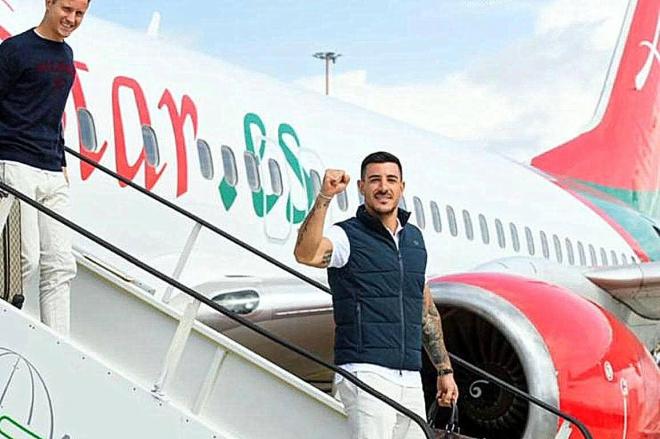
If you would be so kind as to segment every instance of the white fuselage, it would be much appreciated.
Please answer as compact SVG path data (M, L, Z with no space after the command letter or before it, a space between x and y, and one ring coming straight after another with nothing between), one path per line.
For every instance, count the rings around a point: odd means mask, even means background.
M535 256L542 256L541 231L547 234L550 259L556 259L554 234L561 243L564 264L568 265L566 239L570 240L579 265L577 242L582 242L590 266L588 244L593 245L600 259L600 248L630 261L634 253L624 239L598 214L535 170L484 150L469 147L327 97L300 90L258 74L177 47L173 43L130 31L89 16L70 40L77 61L87 66L77 71L87 108L94 118L99 147L107 142L107 150L99 162L117 171L118 121L122 122L129 165L135 163L142 151L141 127L146 113L158 138L161 176L152 190L285 263L321 279L325 273L295 264L292 252L300 220L287 220L287 209L307 210L306 183L297 178L296 160L308 174L312 169L322 177L325 168L346 169L352 177L345 211L334 200L327 224L352 216L359 203L357 185L360 162L370 151L387 150L402 160L406 202L413 224L421 225L412 198L421 200L426 224L423 231L429 255L428 276L468 270L485 262L512 255L529 256L525 227L533 233ZM96 171L83 181L78 159L68 156L68 168L72 181L73 219L113 243L168 272L172 271L193 224ZM225 276L248 275L265 278L289 276L204 230L194 248L182 279L193 286ZM273 193L268 159L275 159L282 175L282 194L266 215L260 216L254 202L247 176L245 156L247 137L252 137L258 155L261 140L266 144L260 162L260 179L267 195ZM16 4L14 13L0 6L0 25L15 35L40 21L42 2ZM230 163L222 162L221 145L232 148L237 172L236 195L228 209L218 188ZM196 111L196 131L193 116L184 120L182 133L186 145L178 153L170 108L179 113L184 95ZM79 150L78 124L72 96L67 106L65 138L68 146ZM214 175L208 180L202 174L197 145L200 138L210 146ZM76 246L119 264L117 259L80 238ZM243 121L248 113L263 123L265 137L253 123L247 136ZM142 91L146 107L140 121L134 91ZM436 231L430 202L437 204L442 230ZM490 242L483 242L479 214L485 217ZM456 237L450 231L448 206L456 213ZM144 186L144 163L132 180ZM513 246L511 223L518 229L519 249ZM505 245L498 240L496 220L501 221ZM469 213L474 235L469 240L465 217ZM165 103L168 90L174 106ZM180 159L183 150L187 164Z

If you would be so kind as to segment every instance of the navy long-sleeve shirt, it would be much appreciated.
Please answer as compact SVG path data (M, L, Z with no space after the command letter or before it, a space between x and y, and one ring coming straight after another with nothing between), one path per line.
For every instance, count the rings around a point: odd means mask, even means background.
M75 77L75 70L72 50L67 43L48 40L40 37L32 29L6 40L0 44L0 160L16 161L45 170L60 171L66 165L61 121L66 102Z

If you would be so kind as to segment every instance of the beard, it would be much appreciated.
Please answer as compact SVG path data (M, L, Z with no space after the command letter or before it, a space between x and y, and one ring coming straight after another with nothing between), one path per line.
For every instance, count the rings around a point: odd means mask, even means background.
M368 209L370 211L374 214L378 216L386 216L391 214L397 210L398 206L398 200L391 199L393 201L392 205L386 204L388 205L383 205L379 203L376 198L369 200L365 200L365 205Z

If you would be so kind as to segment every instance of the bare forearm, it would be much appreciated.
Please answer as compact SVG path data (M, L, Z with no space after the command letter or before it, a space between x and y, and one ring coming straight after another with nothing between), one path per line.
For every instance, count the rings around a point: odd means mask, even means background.
M431 361L438 371L442 369L451 369L451 362L445 346L441 318L439 313L435 305L430 297L430 292L425 292L424 309L423 313L422 330L423 344L428 354Z
M304 221L298 231L298 236L294 252L295 257L299 262L304 263L314 258L317 253L323 238L323 228L330 200L324 198L319 196L316 200L314 205Z

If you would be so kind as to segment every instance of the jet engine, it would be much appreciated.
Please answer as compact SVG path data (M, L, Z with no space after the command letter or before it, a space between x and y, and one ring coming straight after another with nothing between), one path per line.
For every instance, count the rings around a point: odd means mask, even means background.
M609 311L569 289L546 282L513 274L490 272L474 272L434 279L430 283L435 302L442 314L445 340L449 351L580 420L587 426L594 438L624 437L630 439L647 439L660 437L660 372L649 352L633 333ZM454 365L455 375L461 394L459 402L462 432L472 436L493 439L539 439L561 437L577 438L582 437L574 426L570 437L563 420L473 374ZM423 372L427 395L434 395L435 371L427 360ZM566 430L566 435L556 435L559 429Z

